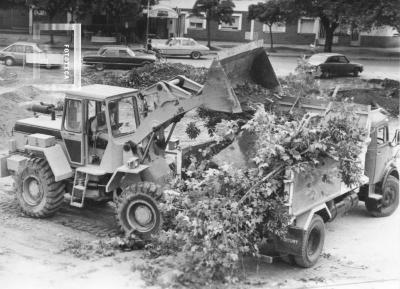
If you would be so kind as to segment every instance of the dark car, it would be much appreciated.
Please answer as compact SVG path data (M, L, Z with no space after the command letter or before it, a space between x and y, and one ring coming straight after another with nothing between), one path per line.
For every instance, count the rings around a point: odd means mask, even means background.
M315 76L321 77L328 78L334 75L347 75L352 74L353 76L357 76L363 71L363 67L361 64L355 63L350 62L347 57L341 54L333 53L319 53L313 55L308 59L307 63L309 67L311 73Z
M143 66L155 62L156 58L153 54L140 53L136 53L128 47L124 46L115 45L113 46L103 46L99 49L97 53L92 55L87 55L83 57L83 64L94 65L96 70L100 71L107 67L129 68Z

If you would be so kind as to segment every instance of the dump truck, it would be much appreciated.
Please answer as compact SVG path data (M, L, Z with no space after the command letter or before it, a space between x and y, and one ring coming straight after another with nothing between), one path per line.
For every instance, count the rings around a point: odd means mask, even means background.
M260 78L260 71L270 68L262 81L278 84L276 76L261 43L250 43L213 62L204 86L182 76L177 76L169 80L163 81L140 91L129 88L95 84L86 86L66 92L62 114L58 113L56 108L53 104L39 103L29 104L26 108L36 113L34 117L18 120L14 127L8 153L0 156L0 177L13 176L15 181L16 196L22 210L26 215L39 218L54 215L63 203L65 194L69 196L70 205L81 208L90 200L99 203L115 201L116 218L120 229L128 234L132 233L143 239L147 239L161 228L162 219L159 209L159 201L163 196L163 188L171 176L179 176L181 172L182 152L176 141L171 139L175 126L189 110L203 106L213 110L232 113L241 111L240 104L230 83L230 74L237 76L238 70L247 70L242 74L255 74ZM247 64L235 67L240 62Z
M363 170L359 186L347 187L342 181L339 172L339 161L329 156L319 160L320 164L315 170L304 173L298 173L288 169L285 173L283 183L285 193L289 196L285 206L291 220L288 228L288 232L284 237L270 236L267 243L261 245L262 251L261 258L267 262L272 262L277 259L282 259L286 262L304 267L311 267L316 264L323 249L325 237L325 223L330 222L359 205L360 201L364 202L367 210L373 217L384 217L393 214L399 205L399 171L398 164L400 160L400 129L395 130L394 134L390 135L389 118L382 109L373 109L368 105L342 103L331 101L283 96L275 99L273 110L277 113L297 113L304 115L302 124L310 123L315 117L319 121L327 121L332 117L337 116L336 107L350 106L357 117L357 125L366 132L366 138L359 156L360 166ZM244 168L254 166L252 159L256 140L254 135L244 131L234 142L213 158L214 163L220 164L228 160L235 168ZM325 181L328 175L330 181Z

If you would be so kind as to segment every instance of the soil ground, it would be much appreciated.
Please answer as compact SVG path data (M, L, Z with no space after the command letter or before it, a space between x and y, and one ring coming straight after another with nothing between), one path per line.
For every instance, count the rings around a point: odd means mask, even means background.
M25 288L158 288L146 284L137 268L143 265L143 250L127 252L115 250L106 256L101 253L90 251L86 252L77 250L71 244L91 244L97 240L109 240L117 235L114 217L114 208L111 203L102 208L91 206L84 210L70 207L66 202L56 216L46 219L32 219L23 215L18 206L15 196L11 178L0 179L0 287L6 289ZM400 225L400 210L390 217L384 218L373 218L368 215L362 203L358 207L347 214L331 223L326 224L327 232L323 254L316 266L309 269L301 269L282 262L267 264L253 260L245 260L244 267L249 277L245 283L235 287L240 288L330 288L390 289L400 288ZM53 101L60 97L60 93L46 93L30 88L22 88L7 95L0 95L0 125L8 124L0 137L0 152L9 136L9 124L19 117L18 103L32 100ZM391 131L400 126L398 120L392 119ZM205 128L197 141L208 138ZM184 135L184 125L177 128L177 134ZM191 141L185 138L182 143L187 146ZM184 123L194 119L193 113Z

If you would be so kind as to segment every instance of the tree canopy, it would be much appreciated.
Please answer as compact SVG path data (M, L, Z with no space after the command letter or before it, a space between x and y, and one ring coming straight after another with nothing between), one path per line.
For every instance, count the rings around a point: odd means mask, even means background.
M232 23L233 17L232 19L233 10L235 6L232 0L197 0L194 6L192 11L194 15L201 16L204 12L206 19L207 25L207 29L208 47L212 46L211 45L211 33L210 24L212 20L218 23L224 22L225 23Z
M262 23L266 24L269 28L270 37L271 49L273 49L273 42L272 25L279 23L284 23L288 18L290 11L287 5L288 1L271 0L266 2L260 2L257 4L253 4L249 6L249 12L248 19L255 19Z
M386 25L395 27L399 27L399 21L400 6L397 0L354 0L350 1L346 0L282 0L285 1L292 1L293 9L295 13L296 17L303 16L319 18L326 34L324 51L329 52L332 50L333 38L335 29L341 25L352 24L362 29Z

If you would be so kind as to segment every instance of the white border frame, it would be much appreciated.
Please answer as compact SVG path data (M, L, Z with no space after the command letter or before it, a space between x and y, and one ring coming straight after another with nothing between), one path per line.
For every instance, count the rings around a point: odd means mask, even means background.
M74 64L73 68L74 82L73 84L62 84L64 83L56 84L51 84L55 90L62 90L77 89L81 87L81 71L82 67L81 54L81 24L79 23L67 24L69 23L56 23L52 24L48 23L36 23L33 26L33 40L40 40L40 33L42 30L47 31L55 31L59 30L66 31L74 31L74 43L73 41L74 50L73 48L74 54ZM36 79L40 78L40 67L36 65L33 65L33 78ZM45 83L41 83L41 84L48 85Z

